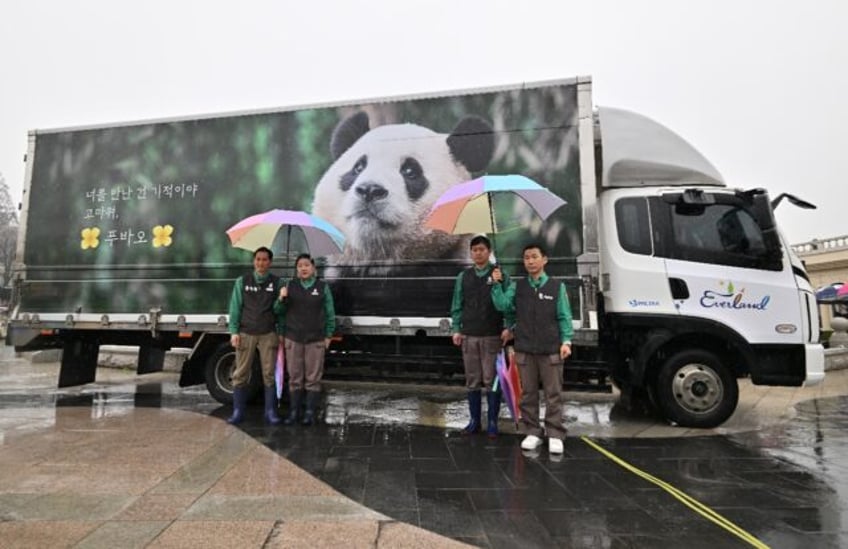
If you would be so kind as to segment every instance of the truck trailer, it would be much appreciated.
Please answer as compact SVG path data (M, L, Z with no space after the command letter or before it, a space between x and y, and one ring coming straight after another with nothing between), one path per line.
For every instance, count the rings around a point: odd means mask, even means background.
M735 411L740 377L759 385L799 386L820 383L825 373L815 296L804 267L775 225L774 204L764 189L727 185L715 166L675 132L639 113L593 105L591 77L258 111L30 132L8 342L19 351L62 348L59 387L93 382L100 345L138 345L138 374L162 370L166 350L191 348L180 377L181 386L205 383L214 399L230 402L233 350L229 345L227 307L235 278L250 270L251 253L233 246L225 231L242 219L273 208L308 211L337 227L346 238L342 252L318 258L319 273L333 289L339 328L328 353L328 367L356 375L364 369L446 374L461 369L460 352L451 344L450 303L455 276L468 262L469 234L446 234L424 224L433 203L449 188L484 174L521 174L561 197L566 204L542 221L522 202L506 195L493 197L496 260L512 276L522 276L521 249L529 242L541 242L550 254L546 272L565 281L574 317L573 356L565 363L566 380L575 387L600 390L614 383L626 398L646 398L674 425L714 428ZM273 241L275 273L293 277L295 255L309 251L301 241Z

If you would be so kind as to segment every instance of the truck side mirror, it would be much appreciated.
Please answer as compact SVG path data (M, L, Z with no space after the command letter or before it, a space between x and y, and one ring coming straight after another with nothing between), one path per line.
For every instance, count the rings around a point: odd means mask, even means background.
M775 199L771 201L771 206L772 210L776 210L777 207L784 197L792 204L800 208L805 209L816 209L815 205L788 193L782 193L775 198Z

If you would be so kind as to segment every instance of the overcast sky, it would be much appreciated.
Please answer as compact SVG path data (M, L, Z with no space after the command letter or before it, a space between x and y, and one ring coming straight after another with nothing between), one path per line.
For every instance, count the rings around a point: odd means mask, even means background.
M846 0L708 1L522 1L474 0L298 1L148 0L139 3L110 0L6 0L0 8L0 168L16 201L21 197L28 130L265 108L592 75L595 104L625 108L646 114L683 135L712 162L732 187L765 187L773 196L788 191L819 205L814 213L782 204L776 216L791 243L848 234L845 209L848 180L840 167L848 152L848 7Z

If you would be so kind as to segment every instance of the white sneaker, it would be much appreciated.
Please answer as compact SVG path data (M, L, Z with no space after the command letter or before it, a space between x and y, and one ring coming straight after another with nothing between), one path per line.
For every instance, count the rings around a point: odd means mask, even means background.
M564 445L562 440L557 438L550 437L548 440L549 450L550 454L562 454L564 451Z
M521 448L525 450L533 450L539 447L543 442L541 438L534 435L527 435L523 440L521 444Z

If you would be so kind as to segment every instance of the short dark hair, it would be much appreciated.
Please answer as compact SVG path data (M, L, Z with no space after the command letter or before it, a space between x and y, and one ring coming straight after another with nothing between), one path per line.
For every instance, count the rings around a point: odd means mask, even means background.
M268 254L269 260L273 260L273 252L267 247L263 246L256 249L253 254L253 258L255 259L258 253L262 252L266 252Z
M470 244L470 248L480 244L483 244L487 249L491 250L491 243L489 239L484 235L477 235L471 239Z
M531 249L538 249L542 256L547 257L548 255L543 245L539 243L530 243L525 246L522 251L522 257L525 252Z
M307 253L302 253L297 256L294 265L296 269L297 265L301 259L305 259L309 260L312 265L315 266L315 262L311 255Z

